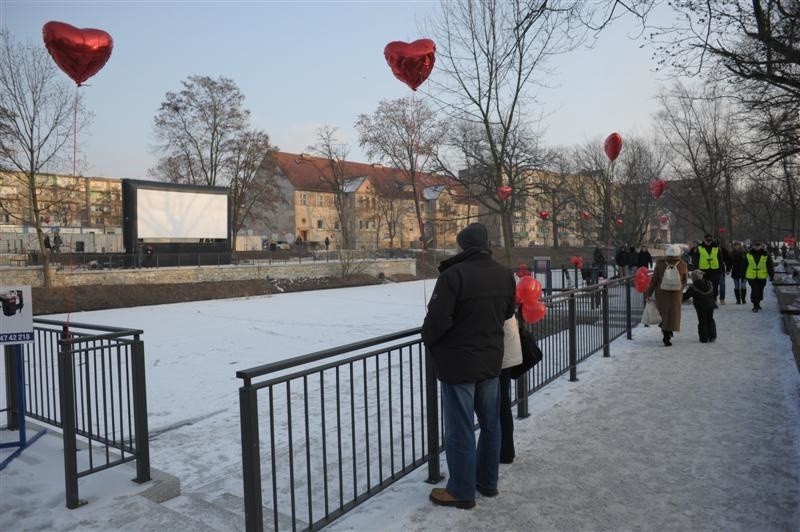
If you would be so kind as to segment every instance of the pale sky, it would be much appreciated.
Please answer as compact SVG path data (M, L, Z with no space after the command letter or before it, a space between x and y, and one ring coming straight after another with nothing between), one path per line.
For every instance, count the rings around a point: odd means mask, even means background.
M381 100L407 97L411 92L406 85L394 78L383 57L383 47L392 40L410 41L425 37L417 30L438 10L438 1L383 2L330 2L106 1L62 1L0 0L0 25L10 30L15 39L42 43L41 28L51 19L82 28L100 28L114 37L113 53L106 66L80 89L86 105L96 116L90 131L80 135L77 142L88 163L84 175L147 179L147 170L155 164L152 121L166 92L181 90L181 81L192 75L224 76L233 79L245 96L245 107L252 111L252 125L267 131L274 143L283 151L302 152L315 142L314 129L327 124L339 127L340 139L351 144L350 161L369 162L358 145L354 124L359 113L372 114ZM595 47L561 56L551 65L556 71L546 80L549 87L538 92L545 118L546 144L571 145L604 138L612 132L647 133L656 107L654 99L659 83L649 48L628 37L637 33L636 22L626 18L601 35ZM70 174L72 164L54 171Z

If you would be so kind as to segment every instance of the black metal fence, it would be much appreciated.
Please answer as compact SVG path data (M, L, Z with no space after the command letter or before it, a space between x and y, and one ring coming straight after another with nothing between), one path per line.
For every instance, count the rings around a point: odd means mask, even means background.
M23 345L25 412L27 416L61 429L64 443L66 502L67 508L75 508L83 503L78 496L78 478L136 459L136 483L150 480L144 347L141 337L143 331L34 318L34 343ZM15 374L11 354L6 351L6 385L8 406L15 405L16 386L9 377ZM9 428L16 428L14 411L9 414Z
M428 464L428 482L439 482L439 456L442 448L439 388L417 328L236 372L243 381L239 394L246 526L249 531L292 529L316 530L325 526L423 464ZM572 380L577 380L576 364L602 349L605 356L610 356L610 342L625 333L630 339L633 316L643 309L643 297L632 292L631 278L624 278L581 289L556 293L543 299L549 309L544 319L531 327L544 353L544 360L511 387L520 418L528 415L528 396L568 371Z

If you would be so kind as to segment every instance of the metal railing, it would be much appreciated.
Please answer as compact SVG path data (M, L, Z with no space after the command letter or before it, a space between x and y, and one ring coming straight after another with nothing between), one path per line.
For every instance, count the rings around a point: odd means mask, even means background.
M291 529L319 530L420 466L427 464L429 483L440 481L439 456L442 449L439 387L422 341L417 328L236 372L243 381L239 391L245 514L247 531ZM518 417L527 417L529 395L569 371L571 380L577 380L576 365L602 348L604 356L610 356L610 342L625 333L630 339L633 315L643 308L643 298L632 293L631 278L623 278L576 290L560 292L543 299L549 309L544 319L529 328L536 336L544 354L542 362L511 386Z
M62 430L64 445L66 504L71 509L83 504L78 495L78 478L136 459L136 483L150 480L144 347L140 330L126 329L34 318L34 343L23 344L25 415ZM10 406L16 387L7 378L14 373L7 351L6 385ZM9 428L14 428L14 416L9 414Z

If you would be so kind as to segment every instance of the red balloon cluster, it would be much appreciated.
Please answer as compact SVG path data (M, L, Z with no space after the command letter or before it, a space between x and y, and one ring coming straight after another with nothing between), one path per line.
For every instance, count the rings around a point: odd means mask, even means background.
M569 260L571 264L577 268L583 268L584 262L583 258L580 256L575 255L577 256L571 256Z
M618 226L622 226L624 223L624 221L622 217L621 216L617 216L615 220L615 221Z
M500 186L502 187L498 187L498 194L499 198L503 201L505 201L511 196L512 188L509 186Z
M63 71L79 86L102 69L110 57L113 47L113 41L110 35L102 30L89 28L81 29L62 22L50 21L43 26L43 37L46 48L59 68Z
M725 227L719 227L718 232L720 234L725 234L727 232L727 228Z
M669 222L670 220L668 215L664 214L660 216L659 217L659 223L662 225L667 225Z
M581 212L581 217L584 221L588 221L590 217L590 213L587 211L585 210Z
M636 291L643 294L649 285L650 281L648 267L643 266L638 268L635 274L634 279L634 284Z
M527 323L535 323L541 320L545 315L547 310L544 304L541 300L542 288L540 282L532 276L526 276L521 278L516 288L516 302L522 306L522 314L523 320Z
M664 192L666 187L666 182L660 179L652 181L649 185L649 189L652 196L656 199L660 198Z
M788 236L784 237L783 241L786 245L790 247L794 247L797 241L796 237L789 235L791 236Z
M608 158L613 162L618 156L621 151L622 145L622 136L618 133L614 132L606 138L604 145L604 150Z
M428 77L434 67L436 47L434 41L427 39L420 39L413 42L394 41L387 44L384 50L384 56L395 77L407 84L414 92Z
M532 275L528 267L525 263L520 263L518 267L518 269L516 273L517 277L521 279L524 277Z
M550 212L546 210L542 210L539 212L539 216L542 220L546 220L549 219L550 215Z

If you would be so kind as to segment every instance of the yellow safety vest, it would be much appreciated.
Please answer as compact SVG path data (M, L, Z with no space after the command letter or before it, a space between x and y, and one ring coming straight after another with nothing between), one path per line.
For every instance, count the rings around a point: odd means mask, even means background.
M715 270L719 269L719 261L718 259L719 247L712 247L710 255L706 248L702 246L698 246L699 256L699 269L704 270Z
M748 265L745 275L746 279L768 279L767 262L767 255L762 255L757 264L752 254L746 254Z

